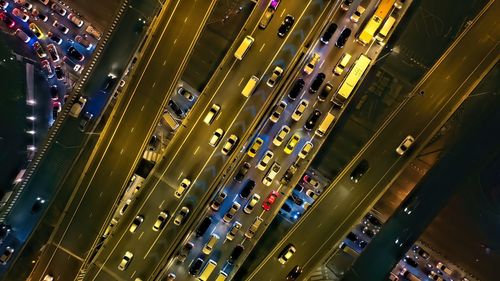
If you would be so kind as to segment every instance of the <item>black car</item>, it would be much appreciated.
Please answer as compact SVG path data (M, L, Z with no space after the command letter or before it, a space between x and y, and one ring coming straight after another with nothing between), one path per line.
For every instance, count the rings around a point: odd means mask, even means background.
M245 185L241 191L239 195L241 198L246 199L247 199L254 188L255 187L255 183L254 181L250 179Z
M333 35L336 30L338 26L334 23L330 23L328 27L320 39L320 43L321 42L324 44L328 44L329 41Z
M357 245L362 249L364 249L366 247L367 243L365 240L360 239L357 241Z
M315 109L311 114L304 125L304 128L309 131L313 129L316 124L317 120L318 121L322 114L318 109Z
M189 273L194 276L198 275L199 271L200 271L201 267L203 264L203 259L199 258L197 258L191 265L189 269Z
M337 40L335 44L335 46L339 48L343 48L343 47L347 41L347 40L351 33L351 29L347 28L344 28Z
M241 255L244 250L244 247L241 245L237 245L233 250L230 255L228 261L228 263L232 265Z
M326 100L332 91L333 90L333 86L329 83L327 83L323 89L317 97L320 102L321 100L321 102Z
M298 166L295 164L293 164L286 170L284 175L280 181L283 184L287 184L291 179L297 170Z
M295 83L288 95L288 96L291 100L295 100L302 90L305 84L305 81L301 78L299 78Z
M297 265L287 274L286 280L292 280L292 281L297 279L303 271L301 267Z
M282 206L280 210L280 212L282 212L289 213L292 209L292 208L289 203L285 202Z
M58 118L57 117L58 115L61 110L61 104L58 102L53 102L52 111L52 117L54 120Z
M374 227L378 229L382 226L382 222L377 218L373 215L369 213L365 216L365 219L364 224L367 225L369 223L374 226Z
M414 245L413 248L413 252L417 254L422 257L422 258L427 259L430 257L430 254L419 246L418 245Z
M93 118L93 114L88 112L86 112L83 116L81 120L79 125L80 131L84 132L87 127L92 119Z
M369 228L365 226L362 230L362 233L366 235L370 238L373 238L375 236L375 232Z
M293 25L295 20L293 16L289 15L287 15L281 25L278 30L278 36L280 37L284 37L289 31Z
M62 43L62 39L58 36L50 32L49 31L48 36L53 42L54 42L59 45Z
M11 230L11 228L10 226L3 223L0 223L0 245L7 237Z
M360 161L360 162L352 172L350 176L351 180L355 183L358 183L359 181L362 177L368 170L369 168L369 164L367 160L365 159L364 159Z
M288 199L289 199L295 203L296 205L301 206L304 202L304 201L301 197L297 196L294 196L293 194L291 195L290 195Z
M318 73L317 75L311 84L309 91L312 93L316 93L322 84L326 76L324 73Z
M56 66L55 69L55 73L58 80L63 80L65 77L65 75L61 67L62 66Z
M248 162L244 162L242 166L240 168L237 174L235 175L234 180L241 183L244 178L248 172L251 167L251 166Z
M42 209L43 205L45 202L45 200L38 196L35 202L32 206L31 210L31 214L33 214L37 213Z
M409 265L416 268L417 266L418 268L418 262L417 262L412 258L409 256L405 256L405 258L403 258L403 261Z
M58 86L56 85L51 85L50 87L51 99L55 101L57 101L59 99L58 92Z
M207 217L209 216L205 217L196 230L196 237L200 237L203 236L208 229L212 222L212 221L211 217Z
M187 242L179 251L177 255L177 260L180 262L184 262L192 249L194 246L195 245L191 242Z
M169 100L168 104L169 106L175 114L181 117L183 117L185 113L177 104L175 101L171 100Z
M112 74L108 74L102 88L102 91L107 92L113 88L116 84L117 80L116 76Z
M347 236L347 239L353 242L357 241L358 239L357 235L351 231Z
M84 57L84 55L78 51L75 47L71 46L70 46L67 51L67 53L71 58L76 60L79 61L83 61Z

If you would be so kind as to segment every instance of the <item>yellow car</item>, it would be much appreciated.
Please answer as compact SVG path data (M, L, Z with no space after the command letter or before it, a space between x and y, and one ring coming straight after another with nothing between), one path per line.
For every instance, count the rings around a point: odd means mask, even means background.
M293 151L295 147L299 141L300 140L300 136L298 134L294 134L290 139L285 148L284 147L284 152L288 154L291 154Z
M250 148L247 153L249 157L255 157L255 156L257 152L260 148L264 142L262 138L258 137L254 142Z
M43 37L43 33L38 26L34 23L30 23L29 26L30 30L34 33L37 38L39 38Z

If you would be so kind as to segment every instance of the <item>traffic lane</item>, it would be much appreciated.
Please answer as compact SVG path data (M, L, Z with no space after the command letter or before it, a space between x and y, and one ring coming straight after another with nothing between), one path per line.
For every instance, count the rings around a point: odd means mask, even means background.
M36 274L36 273L31 276L32 280L42 280L45 274L51 274L55 280L74 280L74 272L77 272L81 265L81 261L73 256L71 252L65 251L64 249L58 248L53 244L47 244L47 249L48 251L57 253L56 257L52 260L51 264L47 263L47 255L41 255L37 261L37 263L35 266L35 270L38 266L45 265L43 269L40 274Z

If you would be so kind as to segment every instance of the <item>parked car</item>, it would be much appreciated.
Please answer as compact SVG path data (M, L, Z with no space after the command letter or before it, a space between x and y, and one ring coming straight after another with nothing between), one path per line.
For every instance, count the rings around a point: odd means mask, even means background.
M29 18L29 17L26 13L22 12L19 8L15 8L12 10L12 14L17 17L22 21L24 22L28 22Z
M217 197L213 200L210 206L213 211L218 211L223 202L226 198L228 193L222 192L220 193L219 193Z
M37 41L35 42L34 42L33 46L38 57L41 58L45 58L47 55L43 49L42 45Z
M48 44L47 47L47 51L49 54L52 61L55 62L59 61L59 55L57 49L54 44Z
M58 30L64 34L67 34L69 32L69 28L68 28L63 24L59 22L57 20L53 22L53 26L57 28Z
M79 127L80 131L84 132L89 124L93 117L93 114L89 112L86 112L83 116L81 120L80 121Z
M227 223L229 223L233 218L237 211L240 209L241 205L237 202L233 202L232 206L230 208L223 217L223 221Z
M75 47L71 46L70 46L67 51L67 53L69 56L69 57L78 61L83 61L85 57L84 56L84 55L79 52Z
M350 20L355 23L357 23L364 12L365 10L365 8L360 5L359 5L354 13L351 15Z
M320 58L321 58L319 53L313 53L309 61L306 65L303 70L304 73L308 75L312 73L317 63L319 62Z
M65 16L67 12L63 7L56 3L52 3L51 8L53 10L59 14L60 15L64 17Z
M35 23L30 23L29 26L30 29L34 34L37 38L40 38L44 36L43 32L40 29Z
M84 23L84 21L80 18L74 14L72 13L70 13L67 17L74 25L78 27L82 27Z
M4 251L3 253L0 257L0 262L2 265L6 265L11 258L14 252L14 249L12 247L8 246L7 246Z
M265 211L269 211L271 208L271 207L275 202L279 195L279 194L277 191L273 190L267 197L264 202L263 201L262 207Z
M238 171L239 172L235 175L234 180L238 182L242 182L242 181L248 172L251 167L251 166L248 162L244 162Z
M49 31L47 34L47 36L48 36L50 40L59 45L62 43L62 39L60 37Z
M187 90L183 87L179 87L177 93L185 98L190 101L192 101L194 99L194 95Z
M307 107L308 107L309 103L306 99L302 99L297 106L292 114L291 119L295 121L299 121Z
M258 137L257 137L249 149L247 153L248 156L254 158L256 154L264 142L262 138Z

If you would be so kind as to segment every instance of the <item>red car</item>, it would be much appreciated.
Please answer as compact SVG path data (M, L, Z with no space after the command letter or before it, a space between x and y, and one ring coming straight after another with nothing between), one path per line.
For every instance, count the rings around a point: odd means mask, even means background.
M273 190L267 197L264 202L263 201L262 207L265 211L269 211L271 207L275 202L279 194L278 192Z

